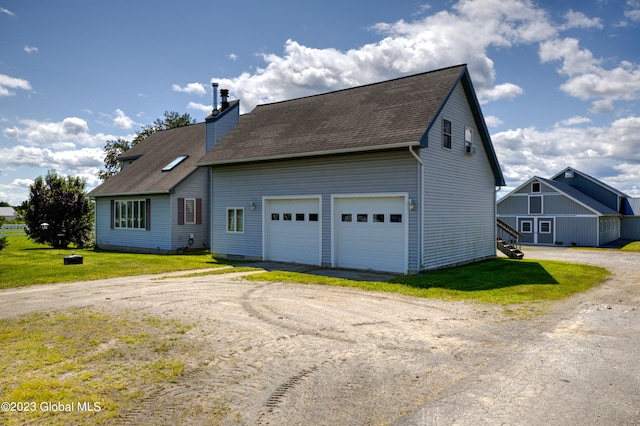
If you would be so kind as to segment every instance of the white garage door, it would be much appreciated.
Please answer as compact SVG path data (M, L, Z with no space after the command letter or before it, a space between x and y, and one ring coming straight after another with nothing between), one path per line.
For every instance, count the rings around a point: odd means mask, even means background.
M265 260L300 263L314 265L320 265L321 261L320 250L320 202L318 198L306 198L302 199L265 199L265 211L264 222L265 226L264 245L265 252L264 256Z
M407 254L408 250L407 240L406 205L404 196L372 197L334 198L334 259L337 267L361 269L368 269L401 273L406 273L408 268Z

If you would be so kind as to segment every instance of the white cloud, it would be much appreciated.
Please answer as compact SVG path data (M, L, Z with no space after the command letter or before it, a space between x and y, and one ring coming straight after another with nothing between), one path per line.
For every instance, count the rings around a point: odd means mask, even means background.
M568 76L568 80L560 87L565 93L582 100L595 100L590 111L595 113L613 111L613 101L631 100L638 99L640 92L640 66L627 61L621 61L616 68L606 69L601 66L603 61L594 57L590 50L580 48L578 40L573 38L553 39L540 44L539 55L542 62L562 61L562 65L558 72Z
M183 87L177 84L172 84L172 90L179 92L182 92L194 95L199 95L201 96L206 94L207 92L204 86L200 83L194 82L196 83L190 83Z
M0 14L5 14L9 16L16 16L16 14L9 10L4 8L0 7Z
M114 125L119 128L124 129L131 129L136 123L121 110L120 109L116 109L115 114L116 112L116 116L113 120Z
M586 173L599 178L631 196L639 197L638 178L640 174L640 118L636 117L621 118L603 127L566 127L558 126L545 130L539 130L533 127L513 129L491 135L506 178L513 188L535 175L543 177L550 177L568 166L574 167ZM582 116L566 120L571 124L588 122Z
M557 31L543 10L535 8L530 1L512 0L461 0L449 11L441 11L413 21L402 20L390 23L378 23L370 27L381 35L380 41L345 51L331 48L321 49L305 46L293 40L286 41L283 55L267 53L261 55L266 65L252 73L246 72L234 78L214 78L222 87L229 88L232 94L241 99L243 112L249 111L257 104L277 101L374 82L463 63L468 64L480 99L487 101L514 97L523 93L519 86L506 82L496 86L494 64L486 52L491 48L504 48L519 44L537 43L556 36Z
M564 126L571 126L589 123L592 121L590 118L581 116L574 116L556 123L555 127Z
M75 146L98 147L103 147L107 140L114 139L118 137L101 133L91 134L87 122L81 118L75 117L68 117L60 122L56 122L31 120L21 120L20 125L4 129L4 136L21 144L31 146L57 147L72 144Z
M11 96L16 94L12 89L28 90L32 90L31 84L26 80L20 78L16 78L8 76L9 75L0 74L0 97L7 96Z
M600 18L590 18L581 12L577 12L570 10L565 14L565 18L568 22L560 27L564 30L572 28L591 28L602 29L603 25L601 22Z
M485 116L485 122L488 127L497 127L503 124L503 121L498 118L499 117L491 116Z
M483 91L479 99L481 103L485 103L491 101L508 98L514 98L524 93L523 89L515 84L509 83L502 84L496 85L492 88Z
M36 53L40 50L36 47L30 46L29 45L25 45L24 47L24 51L27 53Z
M212 113L211 112L214 106L210 105L207 105L193 102L189 102L187 106L188 109L190 109L202 112L206 114Z
M227 56L229 59L234 61L238 59L238 56L234 53L230 53L232 54L228 54Z

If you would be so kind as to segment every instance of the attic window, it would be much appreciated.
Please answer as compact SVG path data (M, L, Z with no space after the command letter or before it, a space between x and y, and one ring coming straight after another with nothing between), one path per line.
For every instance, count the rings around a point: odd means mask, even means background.
M162 170L164 172L170 171L187 158L188 158L188 155L181 155L183 156L179 156L171 162L165 166Z
M574 178L574 172L572 170L569 170L565 171L565 175L564 173L565 178Z

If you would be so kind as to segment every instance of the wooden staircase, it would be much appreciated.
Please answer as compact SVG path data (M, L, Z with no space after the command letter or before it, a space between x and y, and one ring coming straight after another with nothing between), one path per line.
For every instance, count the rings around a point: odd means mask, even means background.
M501 219L497 218L497 249L499 250L511 259L521 259L524 257L524 253L520 250L519 239L520 238L525 236L519 232Z

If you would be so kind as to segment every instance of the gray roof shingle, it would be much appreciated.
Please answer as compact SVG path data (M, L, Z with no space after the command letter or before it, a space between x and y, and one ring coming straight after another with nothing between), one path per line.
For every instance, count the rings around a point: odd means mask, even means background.
M176 186L197 169L196 163L205 153L205 124L201 123L188 126L159 131L150 136L120 156L119 160L136 158L133 162L89 193L93 197L137 194L170 193ZM180 155L189 155L187 158L170 171L165 172L161 170Z
M258 106L248 115L199 161L199 165L210 165L274 159L382 149L419 144L426 130L441 108L455 84L466 69L466 64L444 69L328 93Z

